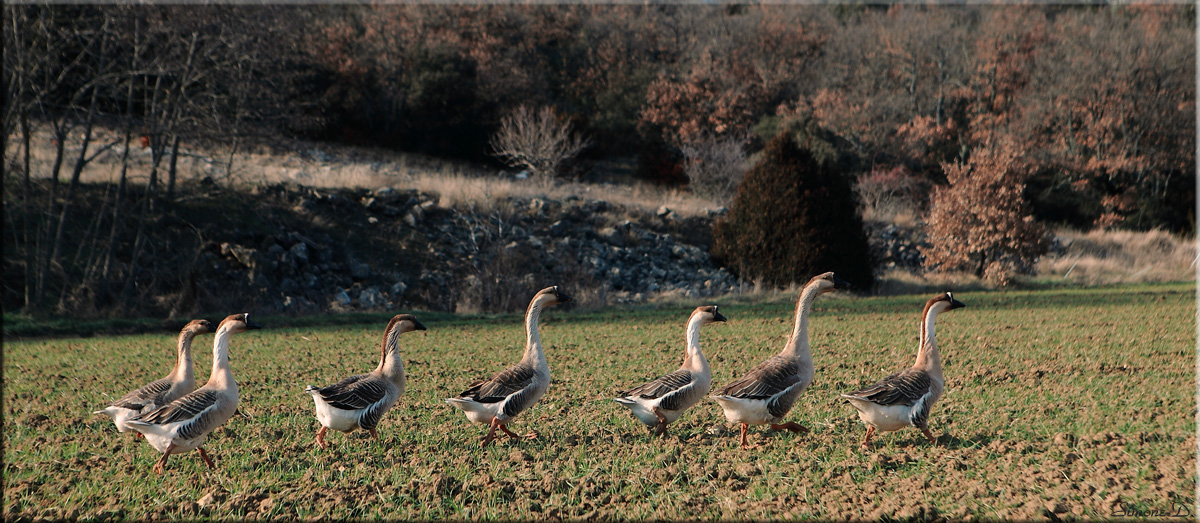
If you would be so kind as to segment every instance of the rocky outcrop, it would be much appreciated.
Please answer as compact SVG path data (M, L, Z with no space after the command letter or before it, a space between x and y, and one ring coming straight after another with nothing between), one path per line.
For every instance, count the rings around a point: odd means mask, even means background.
M329 311L414 309L495 311L523 309L531 293L546 285L561 284L586 301L617 303L640 302L664 293L695 298L731 292L738 283L731 273L715 265L708 253L709 218L681 218L669 211L653 213L628 209L603 201L570 197L564 200L513 198L492 202L488 208L449 209L438 206L435 195L388 188L373 190L321 190L290 186L259 188L262 198L285 198L286 208L302 220L276 220L276 230L239 228L212 242L201 253L203 267L223 280L223 284L206 288L237 288L251 297L257 310L302 314Z
M865 227L872 256L877 271L885 271L893 269L897 269L920 272L924 261L922 251L930 246L923 228L914 226L910 227L902 227L895 224L875 222L866 222Z

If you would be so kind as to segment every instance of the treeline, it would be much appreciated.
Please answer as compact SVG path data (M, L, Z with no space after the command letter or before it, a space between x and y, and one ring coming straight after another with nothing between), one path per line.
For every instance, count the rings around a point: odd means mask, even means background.
M425 5L248 7L228 6L7 6L5 71L9 97L5 117L7 137L20 114L49 119L86 110L95 94L99 114L138 121L142 134L159 140L158 129L170 127L165 146L181 135L223 140L266 131L478 159L488 159L488 137L517 105L551 106L593 140L590 157L641 155L642 175L668 182L682 181L682 150L691 144L734 136L756 151L788 120L808 120L829 134L825 146L849 175L901 168L908 174L941 183L943 162L966 162L972 151L1000 135L1014 140L1036 165L1029 191L1040 219L1086 226L1094 224L1189 229L1195 129L1195 46L1193 5L1121 5L1107 6L567 6Z
M793 133L820 160L879 195L909 194L922 209L931 185L944 185L950 172L998 149L1019 156L1025 198L1039 222L1192 232L1195 200L1195 8L1191 5L1094 5L1094 6L469 5L271 6L271 7L197 5L5 5L4 104L6 234L5 285L12 284L8 270L20 270L28 303L41 304L50 285L47 278L108 281L100 292L117 303L131 299L140 262L153 245L142 224L158 216L175 195L175 165L182 141L229 144L230 158L246 143L297 137L382 146L473 160L494 160L488 138L518 106L548 107L591 142L581 161L636 156L640 177L679 184L711 164L739 166L733 174L707 173L708 179L738 175L752 156L782 130ZM89 237L96 246L87 256L70 259L62 243L80 172L101 150L143 141L153 152L147 186L126 184L125 172L108 194ZM56 149L51 173L29 173L31 129L50 128ZM124 130L123 143L90 143L97 124ZM83 137L81 149L66 149L67 137ZM32 183L49 196L37 204Z

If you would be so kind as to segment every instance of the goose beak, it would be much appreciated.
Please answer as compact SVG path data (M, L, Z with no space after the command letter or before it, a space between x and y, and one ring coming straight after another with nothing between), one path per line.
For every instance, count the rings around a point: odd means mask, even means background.
M834 289L844 289L849 288L853 285L846 281L835 275L833 277Z
M714 312L714 321L727 322L727 318L718 312Z
M555 295L558 302L561 303L568 302L572 300L572 298L564 292L556 289L556 293Z
M252 330L261 329L262 327L261 325L251 320L247 314L244 322L248 330Z
M951 310L965 307L966 305L957 299L951 298L950 303L950 307L946 310Z
M416 320L413 321L414 325L414 330L423 331L427 330L425 326L420 322Z

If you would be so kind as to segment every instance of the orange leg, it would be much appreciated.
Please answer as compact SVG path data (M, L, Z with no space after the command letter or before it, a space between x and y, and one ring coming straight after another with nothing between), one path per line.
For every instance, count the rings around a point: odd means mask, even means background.
M482 447L487 447L495 438L495 434L497 427L501 426L497 419L493 418L490 425L490 429L488 433L482 440Z
M667 421L661 413L657 407L652 410L658 420L658 422L654 429L654 434L656 435L665 437L667 430Z
M936 447L938 443L937 439L933 436L927 427L921 427L922 431L928 440Z
M864 450L869 448L869 442L871 438L875 432L875 426L868 426L868 431L867 429L866 435L861 445Z
M326 427L322 426L317 432L316 437L316 441L319 446L323 449L327 449L329 445L325 440L324 437L327 431Z
M160 458L153 467L153 471L157 474L161 475L163 473L164 467L171 452L171 451L175 449L175 446L172 442Z
M539 433L535 430L530 429L530 432L525 435L524 438L529 439L536 439L540 438L540 433Z
M746 437L748 429L748 424L742 422L741 427L741 437L740 441L742 448L747 448L748 446Z
M203 460L207 465L210 469L215 469L215 465L207 453L202 447L197 448Z
M788 422L783 424L770 424L771 428L775 430L786 430L790 431L794 433L807 433L808 431L806 428L794 422Z
M511 431L503 424L499 424L499 428L511 439L520 439L521 437L520 435L515 433Z

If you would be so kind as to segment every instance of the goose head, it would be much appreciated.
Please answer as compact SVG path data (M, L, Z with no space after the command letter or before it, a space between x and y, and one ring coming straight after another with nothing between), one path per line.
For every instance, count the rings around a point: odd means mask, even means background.
M203 319L198 320L193 320L183 327L182 331L187 335L192 337L203 334L212 333L216 331L216 329L210 321Z
M411 314L398 314L392 318L387 329L389 332L394 329L401 333L416 331L422 331L427 330L425 326Z
M692 318L698 319L703 324L708 324L718 322L726 322L728 319L718 312L718 306L711 305L697 307L692 314Z
M837 276L834 272L828 272L813 277L805 286L816 285L819 293L821 294L832 291L836 289L842 289L849 288L851 284Z
M571 301L571 297L561 290L559 286L551 286L539 291L535 296L533 300L535 302L539 302L544 305L553 305L566 302Z
M248 313L241 313L228 316L219 324L218 331L224 331L233 334L261 328L260 325L250 320Z
M954 298L950 292L946 292L930 299L925 306L926 314L931 312L938 313L949 310L952 310L965 307L965 304Z

